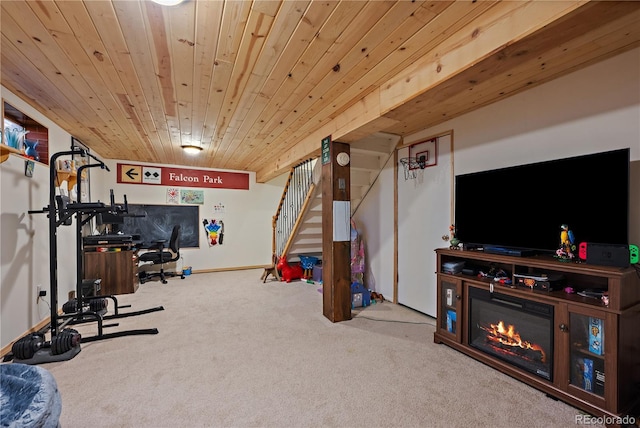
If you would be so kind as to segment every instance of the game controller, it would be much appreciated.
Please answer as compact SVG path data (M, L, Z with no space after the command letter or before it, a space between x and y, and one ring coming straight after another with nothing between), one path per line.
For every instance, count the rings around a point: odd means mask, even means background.
M631 244L629 246L630 260L630 264L634 264L638 263L640 258L639 254L639 250L638 246Z
M578 254L580 259L582 260L586 260L587 258L587 243L585 242L581 242L579 245L579 252Z

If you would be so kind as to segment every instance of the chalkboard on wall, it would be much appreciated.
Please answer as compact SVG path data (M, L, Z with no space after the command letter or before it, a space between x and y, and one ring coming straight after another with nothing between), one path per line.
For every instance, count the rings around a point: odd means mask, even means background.
M200 229L199 214L199 206L181 205L150 205L128 204L128 214L137 216L131 216L125 217L125 222L120 229L124 234L140 235L140 238L143 242L142 247L147 248L156 240L169 240L174 226L177 224L181 225L180 244L181 248L199 247L199 233Z

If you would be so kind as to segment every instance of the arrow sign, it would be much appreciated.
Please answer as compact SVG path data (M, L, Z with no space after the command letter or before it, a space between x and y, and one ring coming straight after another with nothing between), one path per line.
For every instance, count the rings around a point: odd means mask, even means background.
M194 169L128 164L117 163L117 183L152 185L161 185L173 187L192 187L249 190L250 186L248 173L234 172L209 169ZM222 206L219 212L224 212L224 206Z
M140 174L134 171L136 170L134 168L130 168L125 174L127 176L128 176L131 181L136 181L135 176L137 176Z
M142 168L141 166L124 164L119 164L119 182L128 183L136 183L140 184L141 180L140 176Z

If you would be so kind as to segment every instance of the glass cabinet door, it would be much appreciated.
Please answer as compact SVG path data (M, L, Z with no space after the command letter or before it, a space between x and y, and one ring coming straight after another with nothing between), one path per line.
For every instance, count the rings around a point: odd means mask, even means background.
M573 395L603 408L617 401L617 378L619 373L616 362L619 358L617 348L617 330L618 318L616 314L589 308L568 305L568 327L565 331L568 335L568 372L566 389Z
M598 396L604 397L605 389L605 357L604 353L606 337L605 332L605 317L591 316L570 312L570 360L571 364L570 371L570 384L575 387Z
M462 297L461 299L462 289L462 285L460 280L454 280L441 277L439 280L438 296L439 300L439 312L438 329L441 334L449 335L460 343L462 338L460 325L463 321L461 318L462 314L461 307Z

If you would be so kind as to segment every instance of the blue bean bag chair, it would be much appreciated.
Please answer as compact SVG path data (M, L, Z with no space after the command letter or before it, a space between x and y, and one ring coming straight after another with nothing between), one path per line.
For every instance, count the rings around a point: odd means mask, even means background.
M62 408L61 398L54 378L50 372L40 367L17 363L0 364L0 426L14 428L31 427L54 428L58 427Z

